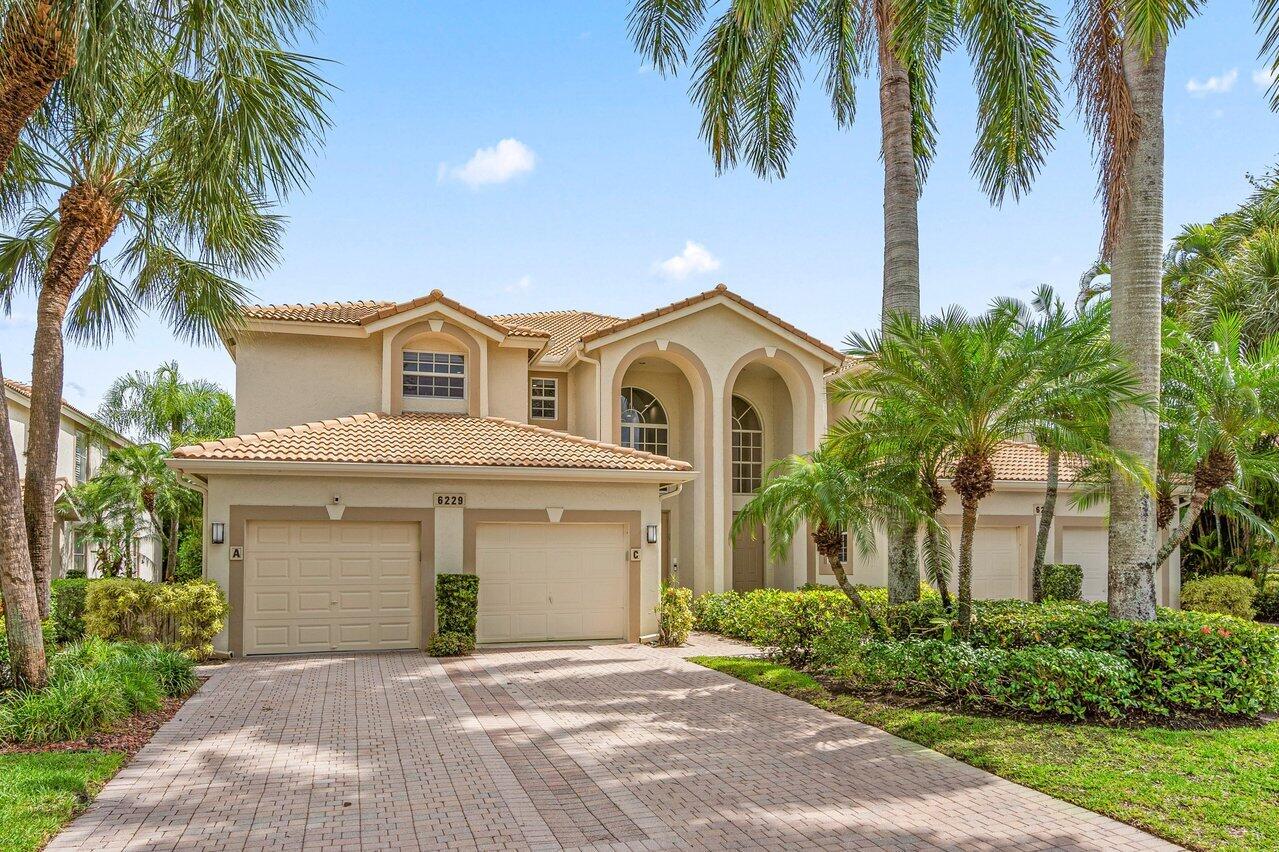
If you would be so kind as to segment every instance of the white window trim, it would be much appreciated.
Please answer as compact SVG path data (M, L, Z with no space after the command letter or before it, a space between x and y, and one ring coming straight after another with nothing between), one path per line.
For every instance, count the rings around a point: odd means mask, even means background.
M530 405L530 419L550 421L555 421L559 419L559 408L558 404L559 392L559 379L555 377L531 376L529 385ZM549 400L552 407L552 415L548 417L533 414L534 400L545 401ZM550 396L534 395L534 387L536 382L547 382L551 384L552 391Z
M665 405L657 395L638 385L626 385L622 389L631 388L640 390L648 394L658 403L667 419L667 423L660 424L643 422L639 423L628 423L623 420L618 423L620 430L631 429L634 436L635 430L643 429L656 431L660 429L660 443L664 445L656 455L669 456L670 452L670 417ZM622 446L647 452L654 452L650 450L645 450L641 447L635 446L634 440L629 444L624 440L618 441ZM620 440L624 432L619 431ZM652 443L656 445L658 443L655 439Z
M741 428L737 425L737 418L730 413L731 424L730 429L730 481L734 495L754 495L755 489L748 491L737 491L738 477L733 474L732 465L756 464L754 462L746 463L732 460L731 453L735 448L737 436L749 434L758 436L759 443L760 459L758 466L758 476L754 477L762 486L764 478L765 454L763 419L757 406L747 398L738 394L733 394L730 399L730 407L732 399L741 399L754 413L761 426L760 430Z
M403 410L412 411L455 413L467 413L469 409L469 399L470 387L469 374L470 366L467 354L446 350L406 348L398 352L399 384L401 406ZM460 375L462 382L462 397L421 396L404 393L404 375L440 376L454 376L458 374L426 373L405 370L404 358L406 354L431 355L447 355L462 358L463 371Z

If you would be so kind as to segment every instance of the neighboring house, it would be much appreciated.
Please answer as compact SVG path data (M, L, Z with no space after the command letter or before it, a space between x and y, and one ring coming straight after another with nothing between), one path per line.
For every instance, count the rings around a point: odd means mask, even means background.
M99 576L91 545L77 530L79 517L64 495L67 489L94 477L110 449L131 445L130 441L64 400L61 409L57 464L57 495L52 576L59 579L71 568L84 569L89 577ZM32 387L7 377L4 381L5 398L20 475L25 475ZM144 532L135 541L131 558L136 576L150 580L158 579L160 542Z
M439 572L476 572L480 577L480 642L641 638L655 632L659 582L669 576L698 592L831 582L803 529L783 560L768 560L764 538L729 537L733 513L747 500L772 460L813 449L837 412L826 401L826 382L847 367L844 354L722 286L630 319L570 310L486 316L436 292L404 303L370 301L250 307L243 333L224 342L236 363L237 437L178 449L171 464L205 485L206 575L225 587L234 610L221 646L237 654L420 646L434 625L434 578ZM1016 444L1000 455L998 490L983 503L974 570L975 594L995 597L1026 596L1037 506L1042 500L1043 456L1034 446ZM1086 565L1088 594L1104 597L1105 541L1102 512L1075 513L1064 493L1049 557ZM853 558L859 582L885 583L883 548L873 559Z

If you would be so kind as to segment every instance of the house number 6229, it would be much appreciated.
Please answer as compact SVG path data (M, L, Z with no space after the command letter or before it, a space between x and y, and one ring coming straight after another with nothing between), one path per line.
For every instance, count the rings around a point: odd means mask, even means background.
M440 507L465 507L465 494L435 494L435 506Z

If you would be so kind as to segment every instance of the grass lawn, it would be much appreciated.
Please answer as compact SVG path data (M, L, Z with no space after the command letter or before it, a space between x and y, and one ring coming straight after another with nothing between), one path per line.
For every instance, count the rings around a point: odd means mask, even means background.
M91 799L122 765L126 756L120 752L90 751L49 751L51 752L0 754L0 851L14 852L38 849L71 818L85 808Z
M1030 722L949 712L900 708L831 692L805 673L765 661L732 657L694 657L691 661L766 688L791 695L828 711L872 725L1018 783L1144 829L1187 847L1217 850L1279 850L1279 722L1260 727L1215 730L1117 729L1101 726Z

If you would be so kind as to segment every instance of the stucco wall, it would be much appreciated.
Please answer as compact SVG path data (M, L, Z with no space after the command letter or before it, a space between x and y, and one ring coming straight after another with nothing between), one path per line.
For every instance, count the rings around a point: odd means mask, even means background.
M489 414L524 423L529 422L528 352L524 349L502 348L490 342L488 363L490 373L489 396Z
M236 432L243 434L355 414L381 410L381 344L378 338L364 340L338 337L259 333L246 336L238 342L236 354Z
M555 379L557 383L557 417L553 419L535 419L530 416L528 422L546 428L562 431L569 431L570 392L567 373L536 370L527 372L529 380L526 384L531 402L531 382L533 378Z
M641 512L641 524L660 524L658 489L655 484L644 484L516 480L498 481L394 478L216 475L210 477L205 529L206 575L229 591L230 566L228 545L212 545L208 540L209 523L229 521L231 506L293 506L324 507L336 493L346 507L411 509L431 507L435 492L464 493L468 509L508 509L541 510L554 507L568 510ZM432 584L431 571L456 571L462 564L461 510L436 510L434 550L422 554L423 581ZM660 577L660 545L641 544L641 632L646 635L655 632L657 599ZM227 649L228 634L224 631L215 644L221 649Z

